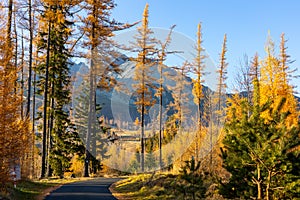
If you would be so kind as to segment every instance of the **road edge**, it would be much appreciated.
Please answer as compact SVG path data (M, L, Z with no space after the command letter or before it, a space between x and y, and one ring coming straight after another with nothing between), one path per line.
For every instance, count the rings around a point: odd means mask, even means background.
M127 198L122 195L122 194L117 192L115 189L117 182L120 182L118 181L110 185L108 189L109 189L109 190L116 199L121 200L126 200Z
M35 199L36 200L43 200L53 191L59 188L63 185L65 184L58 184L60 185L50 187L46 189L38 195Z

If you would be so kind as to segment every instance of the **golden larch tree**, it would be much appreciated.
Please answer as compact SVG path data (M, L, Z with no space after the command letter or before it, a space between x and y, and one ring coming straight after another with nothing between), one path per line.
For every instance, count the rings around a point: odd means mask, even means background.
M13 55L14 44L11 39L11 18L8 17L6 22L2 19L5 19L4 14L1 13L0 22L1 26L7 26L6 32L2 31L5 29L0 29L0 155L1 159L0 166L0 174L1 186L5 186L10 177L10 171L14 166L23 164L31 146L31 133L29 130L29 119L27 118L21 119L21 111L22 97L20 86L17 81L19 69L13 61L14 53ZM11 10L10 8L7 15L10 15ZM12 1L8 2L12 4Z
M283 98L286 100L286 104L284 106L281 111L291 113L286 121L288 126L296 125L298 120L297 102L294 96L293 89L292 85L289 82L289 78L292 74L293 71L290 71L289 63L290 64L289 56L286 52L287 48L285 44L284 34L281 35L280 52L279 56L275 55L274 43L269 35L266 47L266 57L262 60L261 65L260 91L260 104L262 105L269 101L272 103L271 107L274 108L281 102ZM266 120L266 122L273 119L267 111L261 114Z
M142 25L137 28L138 33L135 37L134 51L138 54L136 58L134 58L135 62L136 62L136 66L134 74L134 82L133 87L136 91L135 90L136 95L136 99L135 103L138 107L138 111L141 115L140 123L141 129L141 171L144 172L144 136L145 120L145 116L148 112L149 107L153 105L155 102L152 97L151 89L153 86L154 79L151 75L151 72L155 63L154 61L155 47L156 40L152 36L153 32L149 27L148 16L149 18L148 4L146 4L143 14Z
M204 54L204 48L202 47L203 39L202 40L201 24L199 23L197 27L197 33L196 50L196 54L192 67L192 72L196 77L193 81L193 89L194 101L197 106L197 127L195 141L195 161L197 162L199 161L200 145L201 141L203 132L202 131L202 115L203 111L201 111L201 100L202 102L204 95L203 96L202 86L203 82L204 84L204 80L203 78L205 65L203 60L207 57Z

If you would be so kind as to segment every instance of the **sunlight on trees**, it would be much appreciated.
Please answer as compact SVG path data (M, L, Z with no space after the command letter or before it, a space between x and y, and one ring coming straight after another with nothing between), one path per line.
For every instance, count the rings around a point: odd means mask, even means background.
M155 37L149 23L149 4L145 5L142 18L130 47L125 47L112 40L115 32L130 28L139 23L120 23L113 19L112 13L116 5L114 0L95 1L89 0L9 0L0 2L0 192L8 187L12 180L11 173L20 168L22 178L29 179L71 176L96 176L102 173L122 173L118 169L133 173L142 173L148 171L155 171L140 190L146 190L151 182L154 189L158 184L160 189L154 196L158 196L168 190L168 196L186 199L292 199L299 198L300 188L300 134L299 100L295 95L295 86L290 83L297 77L292 65L293 61L288 53L286 36L282 32L278 49L269 34L265 47L265 56L254 55L251 63L246 54L237 72L235 92L229 91L227 80L230 66L227 59L227 34L224 35L216 80L217 88L215 92L206 85L205 75L208 67L206 61L201 22L197 27L195 46L192 58L172 66L167 62L171 54L180 54L182 49L170 52L175 25L170 28L169 33L163 41ZM114 90L121 90L127 91L134 90L128 101L124 103L122 98L117 99L121 106L126 104L132 119L127 121L111 113L112 101L107 101ZM128 63L133 68L129 70L131 76L125 77L130 85L123 84L121 80ZM75 68L77 60L84 59L88 64L83 72ZM165 172L157 181L156 171ZM111 166L104 166L102 162L108 162ZM168 187L162 183L167 179Z
M23 170L29 178L30 172L30 162L28 162L33 140L32 134L30 131L30 122L28 117L22 118L20 105L22 104L22 93L21 86L18 81L19 66L16 66L13 61L14 53L13 51L14 45L11 39L12 38L11 27L12 20L10 16L5 21L4 15L1 7L1 18L0 22L1 26L5 25L8 27L5 31L1 28L0 33L0 98L0 155L1 159L0 164L0 169L1 190L7 182L11 180L11 173L17 166L26 168ZM11 0L10 3L8 15L11 15L10 6L11 8L13 3Z
M229 106L227 110L227 121L225 126L227 134L223 140L222 155L224 167L232 174L228 181L221 184L220 190L223 195L231 198L235 197L265 199L287 199L296 197L299 192L299 166L295 160L299 159L299 154L295 148L299 147L299 114L296 108L297 103L294 97L285 72L287 68L286 63L286 57L284 42L284 35L281 36L281 49L279 59L274 55L274 43L268 38L267 51L267 55L263 62L259 72L258 55L254 56L251 68L252 75L253 95L250 100L236 93L229 101Z

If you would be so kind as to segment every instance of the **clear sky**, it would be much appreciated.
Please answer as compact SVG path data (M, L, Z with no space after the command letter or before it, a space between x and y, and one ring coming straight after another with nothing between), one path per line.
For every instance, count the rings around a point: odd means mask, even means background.
M217 65L224 35L226 32L228 41L227 46L228 50L227 55L228 65L228 76L233 77L237 67L243 59L243 55L246 54L251 58L257 52L261 58L265 56L264 48L269 30L277 48L279 47L280 36L284 31L287 41L288 52L291 56L291 59L296 61L290 67L298 69L298 74L300 74L300 1L296 0L289 0L285 1L279 0L250 0L246 1L240 0L150 0L116 0L117 7L114 10L112 16L117 20L121 22L134 22L141 19L145 4L149 3L149 18L150 26L155 27L169 28L172 24L176 25L175 31L180 32L192 38L196 38L197 24L201 21L204 42L203 45L212 59ZM300 79L293 80L293 85L299 85L296 92L300 93ZM229 78L228 83L229 87L232 82L232 78Z

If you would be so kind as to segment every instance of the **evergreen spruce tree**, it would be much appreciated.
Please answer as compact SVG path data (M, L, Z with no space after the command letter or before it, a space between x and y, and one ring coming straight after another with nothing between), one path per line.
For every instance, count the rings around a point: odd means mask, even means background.
M204 198L206 190L203 183L203 175L199 172L200 166L200 161L196 162L194 158L192 156L192 159L188 161L185 161L185 165L181 170L176 182L176 192L179 196L180 198L187 199L194 199L192 200L200 199Z
M70 1L59 2L44 0L43 2L44 10L41 16L38 46L39 51L45 53L44 59L36 69L39 79L37 83L39 95L44 91L44 115L43 138L43 165L45 164L45 154L48 153L47 157L48 175L50 175L53 169L54 174L62 177L64 172L70 167L70 161L76 149L74 146L78 145L78 134L72 130L72 126L69 117L69 112L70 94L69 87L70 81L69 68L70 52L68 48L68 44L71 33L71 27L73 23L70 19L70 11L73 7L75 3ZM42 166L42 177L46 175L45 173L44 166ZM47 139L47 148L44 144L44 140Z
M226 170L232 174L228 183L221 183L220 191L224 197L231 198L240 198L247 199L251 198L262 199L291 199L299 197L299 164L295 160L299 159L299 146L300 142L299 135L300 126L298 117L292 119L299 123L291 125L290 123L292 112L286 109L288 102L286 97L274 96L271 99L270 91L265 91L264 86L262 91L261 87L265 80L265 75L262 82L259 78L259 73L258 56L256 55L253 60L251 68L253 85L253 93L251 101L245 98L236 95L229 101L229 105L225 127L227 134L223 141L222 153L223 163ZM277 60L275 57L271 58L271 54L267 54L268 61Z
M270 107L271 103L266 104L258 109L252 109L252 115L248 117L248 104L246 100L242 100L242 114L239 118L237 115L229 122L226 125L227 134L223 141L224 147L222 151L222 155L224 163L224 167L231 173L231 177L228 183L221 186L221 191L224 196L229 198L238 197L243 198L272 199L280 197L279 199L292 198L296 197L299 193L299 164L294 160L299 159L299 150L291 151L298 146L300 141L298 136L299 130L299 125L290 128L286 126L286 122L289 115L288 113L282 113L281 111L287 100L283 99L274 109ZM267 111L274 120L266 124L264 119L260 114Z

